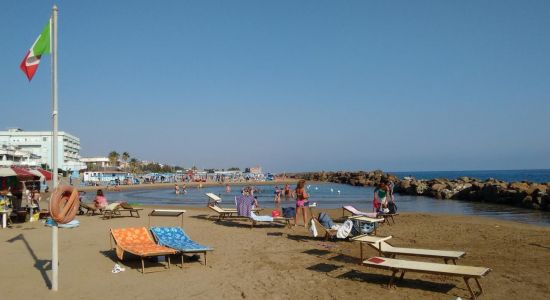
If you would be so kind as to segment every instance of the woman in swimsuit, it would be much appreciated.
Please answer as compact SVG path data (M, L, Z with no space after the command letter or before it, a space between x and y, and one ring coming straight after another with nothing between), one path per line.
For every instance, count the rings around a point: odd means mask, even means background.
M296 195L296 213L294 223L296 227L297 222L297 218L298 216L300 211L302 212L304 227L306 227L308 219L307 218L307 211L304 207L308 206L308 200L309 196L305 188L305 180L301 179L298 183L295 191Z

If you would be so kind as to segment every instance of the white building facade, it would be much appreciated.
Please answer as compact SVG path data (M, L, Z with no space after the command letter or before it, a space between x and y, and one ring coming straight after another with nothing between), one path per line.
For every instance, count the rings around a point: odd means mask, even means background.
M29 152L40 157L40 164L47 164L51 169L52 163L52 131L24 131L20 129L10 129L6 131L0 131L0 147L6 146L7 148L14 147L22 151ZM68 133L60 131L58 134L57 144L58 168L66 171L71 170L73 171L78 170L85 169L86 165L80 161L80 139Z

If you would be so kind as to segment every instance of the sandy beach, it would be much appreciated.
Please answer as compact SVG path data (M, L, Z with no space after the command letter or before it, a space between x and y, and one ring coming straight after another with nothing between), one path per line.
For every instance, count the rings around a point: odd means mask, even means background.
M347 241L326 242L321 239L312 238L304 227L289 228L265 225L251 229L248 223L237 221L213 222L211 212L208 208L185 207L184 228L191 238L202 244L212 246L215 250L208 255L208 265L204 266L201 262L186 262L183 269L173 264L170 270L142 275L139 270L140 260L128 260L121 263L127 270L117 274L110 273L117 260L109 245L109 228L147 226L150 207L144 207L141 218L121 217L105 220L98 216L78 216L82 226L74 229L60 229L60 283L58 292L49 291L49 261L51 257L51 230L40 222L16 224L11 228L0 230L1 254L0 287L3 299L179 299L185 298L208 299L261 299L342 299L346 298L415 299L443 299L468 298L469 294L462 279L414 273L408 273L395 289L385 288L391 272L378 270L359 265L359 244ZM393 244L398 246L466 251L467 255L458 264L489 267L493 271L481 281L485 291L480 299L545 299L550 290L545 281L550 273L550 228L540 227L479 217L419 214L401 214L392 226L382 225L377 234L382 236L393 235ZM178 226L178 219L156 217L151 220L153 225ZM162 265L150 262L146 266L146 271L163 270ZM365 256L375 256L376 252L366 246ZM334 218L341 217L341 210L329 210Z

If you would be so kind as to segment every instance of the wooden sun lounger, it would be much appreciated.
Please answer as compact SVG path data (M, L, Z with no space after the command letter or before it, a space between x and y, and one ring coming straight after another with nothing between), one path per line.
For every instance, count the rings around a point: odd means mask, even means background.
M458 277L462 277L473 299L482 294L483 290L478 280L479 278L483 277L489 273L492 269L481 267L462 266L445 264L414 261L379 257L372 257L362 262L367 266L382 269L393 271L387 287L392 287L397 273L401 272L399 280L403 279L405 272L415 272ZM474 279L478 287L479 291L473 291L469 283L469 279Z
M394 247L390 244L385 241L380 241L376 243L368 243L371 247L378 251L380 256L384 256L394 258L398 255L404 255L424 257L438 258L442 258L446 265L450 259L456 266L456 260L464 257L466 253L462 251L437 250L410 248Z
M85 203L81 202L80 205L80 209L85 210L84 214L86 215L90 215L101 214L101 210L98 208L97 208L92 204Z
M231 217L232 218L244 218L246 217L238 216L237 213L237 209L235 208L223 208L219 206L216 204L212 204L208 205L208 207L213 210L219 215L218 220L225 218ZM258 212L262 210L262 208L255 208L251 211Z
M108 205L102 210L103 214L103 219L111 219L113 216L121 214L119 212L120 203L112 203Z
M125 211L129 212L132 217L134 216L133 213L136 213L136 217L139 218L140 218L139 211L143 210L143 208L136 208L132 206L128 203L126 202L122 202L119 207L118 210L121 211Z

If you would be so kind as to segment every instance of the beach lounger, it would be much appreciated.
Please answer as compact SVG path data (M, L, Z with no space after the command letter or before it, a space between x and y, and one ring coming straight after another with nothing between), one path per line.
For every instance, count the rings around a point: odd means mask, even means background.
M368 243L371 247L378 251L380 256L386 256L384 257L394 258L398 255L403 255L436 258L440 258L444 260L446 265L450 259L456 266L456 260L464 257L466 253L462 251L435 250L427 249L408 248L394 247L385 241L380 241L375 243Z
M212 204L218 204L223 201L222 200L219 196L213 193L206 193L206 195L208 198L208 204L206 205L210 206Z
M317 218L312 218L312 219L315 224L316 228L321 230L325 232L324 237L325 240L334 239L336 238L337 230L335 229L331 229L327 228L320 223Z
M124 257L124 253L127 252L140 257L141 258L142 272L144 275L144 258L149 257L165 256L168 262L167 267L170 268L170 259L169 255L173 255L177 252L173 249L158 245L154 241L145 227L137 227L133 228L126 228L110 229L112 240L110 239L111 243L113 239L115 243L114 248L118 259L122 261ZM112 243L110 248L113 248Z
M401 280L406 272L415 272L456 277L462 277L471 295L472 299L475 299L484 292L483 291L478 279L488 274L492 269L481 267L462 266L445 264L414 261L379 257L371 257L362 263L368 266L381 269L391 270L392 274L387 287L392 287L397 273L401 272L399 280ZM469 283L469 279L474 279L479 290L475 292L472 289Z
M285 226L289 228L291 227L291 223L290 222L291 218L280 217L262 216L258 216L253 213L253 215L249 218L251 221L251 228L253 228L258 222L273 223L281 223L285 225Z
M103 215L103 219L111 219L113 216L118 215L120 214L119 210L120 204L115 202L108 205L102 210Z
M236 217L237 211L236 209L232 209L230 210L222 208L215 204L214 204L207 206L218 214L218 221L228 217Z
M204 246L195 242L188 237L182 228L178 227L153 227L150 229L153 234L159 245L168 247L176 250L181 253L182 265L182 269L184 264L183 258L185 253L204 253L204 264L207 265L207 260L206 256L207 252L214 250L210 247Z
M354 206L349 205L347 206L342 206L342 217L345 217L345 213L346 211L352 214L352 215L361 216L365 216L373 218L377 218L377 214L374 212L369 213L360 211L355 208Z
M84 213L86 215L91 215L100 214L102 213L100 209L95 207L93 204L90 204L81 202L80 204L80 208Z
M237 213L237 209L235 208L223 208L219 206L216 204L211 204L207 206L214 211L219 214L218 220L225 218L231 217L232 218L243 218L245 217L238 216ZM262 208L255 208L251 210L254 212L258 212L262 210Z
M132 206L128 203L126 202L122 202L121 204L120 202L120 207L117 209L122 212L123 211L129 212L132 217L134 216L133 213L136 213L136 217L139 218L140 218L139 211L143 210L143 208L136 208Z

